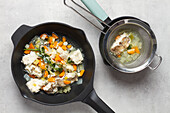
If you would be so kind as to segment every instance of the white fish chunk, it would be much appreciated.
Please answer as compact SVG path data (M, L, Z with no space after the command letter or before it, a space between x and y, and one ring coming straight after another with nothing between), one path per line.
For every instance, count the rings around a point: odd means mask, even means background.
M30 90L31 92L35 92L35 93L39 92L42 86L45 85L45 81L44 81L37 79L32 79L26 83L26 85Z
M80 64L83 60L83 57L81 52L78 48L78 50L71 52L69 56L72 61L76 64Z
M40 67L33 65L28 65L25 67L25 71L26 69L29 73L38 77L41 77L42 75L42 69Z
M127 50L127 48L129 45L131 41L131 39L130 39L128 34L126 33L122 33L124 34L120 35L120 37L116 39L114 43L112 45L110 49L113 54L114 52L114 55L120 55L126 48Z
M22 58L22 61L20 61L26 65L29 65L33 63L38 57L35 53L36 52L32 52L31 50L30 54L26 55L25 54Z

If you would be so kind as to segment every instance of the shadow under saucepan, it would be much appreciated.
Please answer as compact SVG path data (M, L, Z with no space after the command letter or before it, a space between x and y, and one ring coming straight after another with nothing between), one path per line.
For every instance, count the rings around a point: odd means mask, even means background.
M112 67L110 66L106 66L106 71L107 69L108 75L111 77L109 78L115 79L121 82L128 84L128 83L131 84L139 84L139 83L143 81L141 80L147 79L147 78L150 74L152 71L148 68L145 69L139 72L135 73L129 73L131 74L127 73L123 73L118 71Z

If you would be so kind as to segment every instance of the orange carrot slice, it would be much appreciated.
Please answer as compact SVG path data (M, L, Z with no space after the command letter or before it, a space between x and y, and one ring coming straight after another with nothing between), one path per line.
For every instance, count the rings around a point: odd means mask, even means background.
M63 44L62 49L66 51L67 49L68 48L64 45Z
M74 63L73 65L74 71L78 70L77 69L77 67Z
M115 40L119 39L120 38L119 34L118 36L116 36Z
M56 55L55 59L56 63L57 61L61 61L62 60L59 55Z
M51 77L47 79L49 80L47 81L51 82L55 82L55 78Z
M35 49L33 44L31 43L30 42L29 49Z
M135 47L135 52L139 54L140 54L140 51L138 47Z
M59 46L61 47L63 44L63 42L59 42L58 45Z
M29 74L29 75L31 78L35 78L35 75L33 75Z
M129 50L127 50L128 55L129 54L134 54L135 53L135 49L133 48Z
M53 37L51 35L48 40L49 44L51 44L53 40Z
M39 38L45 37L47 40L48 36L47 34L43 34L39 36L41 37Z
M66 39L63 35L62 41L65 42L66 40Z
M72 46L73 45L69 45L66 47L70 49Z
M56 47L58 43L56 40L54 43L54 47Z
M59 75L60 78L64 76L65 74L64 70L63 73L62 71Z
M67 63L63 60L62 59L60 63L62 64L66 64Z
M44 76L45 77L49 76L48 75L48 71L45 71Z
M54 44L53 46L51 43L50 48L54 48Z
M65 82L63 83L67 85L71 83L71 81L66 80L62 81Z
M35 49L33 44L31 42L28 49ZM32 51L28 50L25 50L24 53L26 54L28 54Z
M52 33L52 37L54 37L56 39L60 38L54 33Z
M83 75L85 71L86 70L81 70L80 73L80 77L83 76Z
M29 54L30 52L30 50L25 50L24 52L25 54Z
M45 64L41 65L40 68L44 70L46 68L45 65Z
M122 57L120 56L122 55L117 55L118 58Z
M45 50L47 50L48 52L48 50L47 46L43 46Z

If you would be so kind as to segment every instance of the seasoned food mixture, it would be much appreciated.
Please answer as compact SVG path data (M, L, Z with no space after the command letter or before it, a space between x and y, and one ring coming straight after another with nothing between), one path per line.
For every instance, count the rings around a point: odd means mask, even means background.
M29 89L30 91L34 93L38 93L40 90L44 91L49 94L60 93L66 93L70 91L71 89L70 85L75 82L77 82L77 84L81 84L83 80L79 77L82 77L84 72L85 72L83 64L83 55L81 49L82 48L75 48L72 44L67 41L66 37L62 36L63 37L59 37L54 33L52 33L52 35L43 34L39 36L35 36L30 42L30 43L25 45L24 54L21 62L25 65L25 69L26 73L24 77L27 81L26 85Z
M137 34L133 32L124 32L119 35L115 37L115 40L112 45L110 49L111 53L119 59L121 63L126 63L131 62L135 60L140 56L140 52L142 48L142 43L138 35L139 34Z

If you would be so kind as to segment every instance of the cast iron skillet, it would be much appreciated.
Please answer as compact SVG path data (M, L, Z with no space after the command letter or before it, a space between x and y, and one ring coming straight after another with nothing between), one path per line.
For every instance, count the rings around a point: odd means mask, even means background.
M12 56L11 65L13 77L23 97L30 100L43 104L48 105L58 105L70 103L70 102L81 101L89 105L97 111L97 112L102 113L115 113L98 97L93 87L93 83L95 67L95 60L93 51L86 37L84 32L81 30L62 23L58 23L52 22L54 23L46 23L42 24L32 27L25 25L20 26L12 36L12 41L14 45L14 50ZM83 54L85 55L84 59L85 67L85 72L83 76L83 84L79 85L75 84L72 85L72 89L70 93L66 94L61 94L49 95L43 92L36 94L31 93L25 84L26 84L26 81L23 76L25 72L24 71L24 66L21 62L22 57L23 55L23 51L25 44L29 43L29 42L35 35L39 35L43 33L51 34L53 31L59 35L66 36L68 40L74 44L78 47L83 49Z

